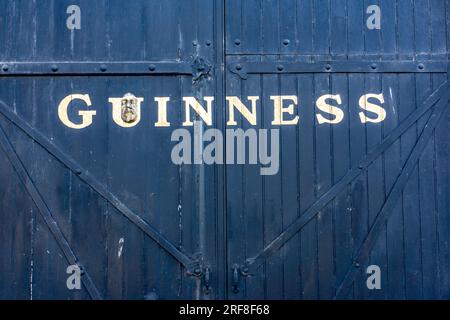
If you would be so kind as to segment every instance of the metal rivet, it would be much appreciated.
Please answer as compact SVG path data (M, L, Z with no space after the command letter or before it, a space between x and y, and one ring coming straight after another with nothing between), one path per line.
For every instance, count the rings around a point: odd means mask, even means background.
M103 63L100 67L100 69L102 72L106 72L107 70L107 66L104 64Z
M241 69L242 71L242 67L239 63L237 66L236 64L236 70L240 71Z
M151 71L155 71L156 67L156 66L152 64L152 65L149 66L149 70Z
M2 70L5 72L9 71L9 66L5 64L2 66Z
M357 269L358 268L360 267L360 264L357 262L355 262L354 265Z
M58 70L58 66L57 65L53 65L52 64L51 69L53 72L57 72Z
M330 64L327 64L325 68L327 72L328 71L331 71L332 68Z
M425 66L421 63L418 65L418 69L420 70L424 70Z
M206 43L207 46L211 46L212 42L209 40L207 40Z
M192 42L193 46L197 46L198 44L199 43L195 40Z
M277 68L278 71L283 71L284 67L282 65L278 65Z
M283 42L284 45L286 46L290 44L290 40L288 39L284 39Z
M376 70L377 68L378 67L376 63L373 63L371 66L372 71L373 70Z
M235 45L239 46L241 44L241 40L239 39L235 39Z

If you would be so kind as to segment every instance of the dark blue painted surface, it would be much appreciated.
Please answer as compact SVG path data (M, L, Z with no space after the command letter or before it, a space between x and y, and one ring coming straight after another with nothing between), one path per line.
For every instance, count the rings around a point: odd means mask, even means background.
M83 1L49 0L21 1L5 0L0 5L0 123L4 135L0 135L0 298L37 299L332 299L450 299L450 253L449 124L447 61L450 42L449 0L188 0ZM300 117L299 124L280 128L280 172L274 176L260 176L258 166L174 166L170 160L172 130L182 126L185 111L180 108L183 96L201 97L214 94L214 127L225 130L227 118L225 96L259 96L257 128L272 128L273 112L270 95L298 95L300 105L294 110ZM58 121L57 106L66 95L82 92L89 94L97 114L93 125L80 131L69 130ZM128 91L145 98L141 123L132 129L118 128L112 121L108 97L121 97ZM358 98L369 92L384 93L387 118L382 124L360 124ZM341 95L345 119L337 125L317 124L315 99L328 93ZM153 96L170 96L175 103L168 108L171 128L154 128L157 112L152 100ZM68 291L66 266L76 262L84 266L83 290ZM367 290L365 267L375 264L381 267L382 290ZM74 3L81 8L81 29L71 31L66 28L66 8ZM381 7L382 30L368 30L366 8L374 4ZM208 76L195 81L197 56L213 68ZM238 115L238 127L251 128L247 120Z

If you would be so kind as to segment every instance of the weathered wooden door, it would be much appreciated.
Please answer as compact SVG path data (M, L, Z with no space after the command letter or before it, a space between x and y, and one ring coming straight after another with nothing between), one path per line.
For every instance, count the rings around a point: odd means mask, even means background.
M172 129L181 125L182 115L179 105L183 96L215 95L215 79L208 75L215 61L217 38L215 31L216 14L214 1L143 0L126 2L117 0L83 1L11 1L2 1L0 8L0 70L1 210L1 255L0 298L63 298L194 299L203 297L201 276L206 268L216 269L215 175L212 168L173 165L170 160ZM109 98L122 98L128 92L142 99L140 123L126 128L114 124ZM65 126L58 117L58 105L67 95L84 95L71 104L68 119L80 125L82 112L96 112L90 125L79 130ZM172 105L167 107L171 127L155 127L157 111L153 97L170 96ZM83 266L82 290L68 290L66 267L76 264ZM218 286L211 286L211 297Z
M396 0L266 0L226 1L226 29L227 95L239 95L244 101L249 96L262 96L258 124L260 128L270 128L273 115L271 95L298 96L298 104L289 119L299 116L298 125L280 127L280 170L277 175L262 177L257 168L227 167L227 212L229 279L228 297L243 299L330 299L334 298L387 299L449 298L449 230L449 122L447 65L450 3L446 1ZM386 119L379 123L361 122L359 100L366 93L383 94ZM343 119L337 123L318 122L319 116L329 117L316 107L316 100L323 95L340 95L328 102L343 110ZM368 266L378 266L381 273L381 289L371 290L366 286ZM247 127L249 122L242 118L240 125Z

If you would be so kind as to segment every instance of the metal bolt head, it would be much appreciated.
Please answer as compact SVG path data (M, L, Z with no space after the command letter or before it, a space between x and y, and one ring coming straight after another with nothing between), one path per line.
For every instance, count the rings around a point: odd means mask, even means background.
M103 63L100 67L100 69L102 72L106 72L107 70L107 66L104 64Z
M278 65L277 68L278 71L283 71L284 69L285 68L281 65Z
M209 40L206 41L206 46L211 46L212 42Z
M2 67L2 70L5 72L9 71L9 66L6 64L5 63Z
M372 70L376 70L377 68L378 67L376 63L372 63L374 64L371 64L371 68Z
M328 71L331 71L332 68L330 64L327 64L325 68L327 72Z
M192 42L193 46L197 46L198 44L199 43L195 40Z
M284 39L283 42L284 45L286 46L290 44L290 40L288 39Z
M57 65L53 65L52 64L51 69L53 72L57 72L59 69Z
M241 40L239 39L235 39L234 43L235 43L236 46L239 46L241 44Z
M236 64L236 70L240 71L241 69L242 71L242 65L238 64L237 66Z
M418 65L418 69L420 70L424 70L425 66L421 63Z
M155 71L156 67L154 64L152 64L149 66L149 70L151 71Z

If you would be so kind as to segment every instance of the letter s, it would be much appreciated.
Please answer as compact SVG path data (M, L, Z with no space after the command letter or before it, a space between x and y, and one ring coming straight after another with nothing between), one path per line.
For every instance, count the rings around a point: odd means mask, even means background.
M332 124L338 124L343 120L344 116L344 112L340 108L330 105L325 101L330 100L335 100L339 106L342 104L341 95L332 95L328 94L322 96L317 100L316 105L318 109L322 111L335 116L335 119L328 119L319 114L316 115L319 124L327 123Z
M82 129L87 127L91 125L93 121L93 116L96 115L96 111L90 111L84 110L78 111L78 115L82 116L82 121L79 125L73 122L68 118L68 108L70 104L73 100L83 100L89 108L92 104L89 95L74 94L66 97L62 100L58 107L58 114L59 118L63 124L70 128L75 129Z
M360 119L361 119L361 123L365 123L369 122L374 123L379 123L385 120L386 116L386 110L383 108L375 104L369 102L368 100L372 98L375 99L379 100L383 105L385 102L383 94L367 94L363 96L362 96L359 101L359 106L363 109L374 113L377 114L377 118L373 119L374 118L368 118L366 114L362 112L359 113Z

